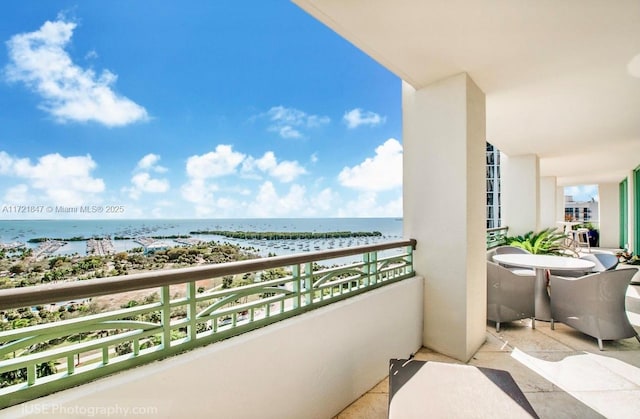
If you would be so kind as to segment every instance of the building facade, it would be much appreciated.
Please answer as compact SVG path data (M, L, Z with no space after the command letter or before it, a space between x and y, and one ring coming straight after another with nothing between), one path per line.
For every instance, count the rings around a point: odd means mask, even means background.
M592 198L590 201L575 201L573 197L574 196L566 195L564 205L564 215L565 221L589 222L597 225L599 220L599 203Z
M500 176L500 151L491 144L487 142L486 145L486 227L489 228L501 227L501 212L500 199L501 195Z

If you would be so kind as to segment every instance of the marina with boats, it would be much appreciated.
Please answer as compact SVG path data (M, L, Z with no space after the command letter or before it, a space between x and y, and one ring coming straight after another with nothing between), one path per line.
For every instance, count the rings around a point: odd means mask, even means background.
M112 220L20 221L0 221L0 251L17 251L30 248L34 257L43 258L59 255L107 255L139 248L146 252L177 246L190 246L212 241L225 242L249 249L262 256L287 254L373 244L402 237L402 224L398 219L382 218L378 219L251 219L205 220L132 220L116 222Z

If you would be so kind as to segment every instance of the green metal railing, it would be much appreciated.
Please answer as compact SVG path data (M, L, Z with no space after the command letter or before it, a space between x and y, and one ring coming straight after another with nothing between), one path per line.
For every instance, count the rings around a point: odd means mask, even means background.
M17 382L0 388L0 408L20 403L113 373L237 335L415 275L413 261L414 239L381 244L219 264L98 279L2 290L0 294L0 311L41 305L61 301L70 301L140 290L158 291L159 301L116 310L0 332L0 374L5 377L10 376ZM218 287L208 290L198 289L197 282L208 279L256 273L254 283L226 290ZM335 266L321 268L318 263L361 254L361 261ZM261 275L271 269L284 268L287 276L261 281Z
M486 239L487 245L487 249L507 244L506 243L506 239L507 235L508 227L499 227L495 228L491 228L487 229L487 235Z

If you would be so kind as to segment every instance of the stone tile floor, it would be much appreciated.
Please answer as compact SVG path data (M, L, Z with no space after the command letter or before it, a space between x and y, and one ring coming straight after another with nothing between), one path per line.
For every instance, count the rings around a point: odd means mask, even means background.
M640 418L640 343L634 338L617 341L605 341L604 351L598 351L597 340L556 322L555 330L551 330L548 322L536 321L536 329L532 329L530 320L502 324L498 334L492 324L488 324L486 342L467 364L509 371L535 410L541 418ZM335 419L381 419L387 417L388 390L388 379L387 377L340 413ZM627 310L631 322L640 333L640 286L630 286L627 293ZM415 355L415 359L454 363L461 362L423 347Z

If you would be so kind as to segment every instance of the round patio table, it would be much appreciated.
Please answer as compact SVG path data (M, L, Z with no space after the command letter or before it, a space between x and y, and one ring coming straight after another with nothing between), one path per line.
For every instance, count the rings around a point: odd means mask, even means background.
M590 261L577 258L550 255L528 254L497 254L492 257L495 262L526 268L534 268L536 273L536 279L534 295L535 307L535 318L539 320L548 321L551 319L550 306L550 298L547 289L547 280L546 273L547 269L572 271L579 270L587 271L595 267L594 263Z

